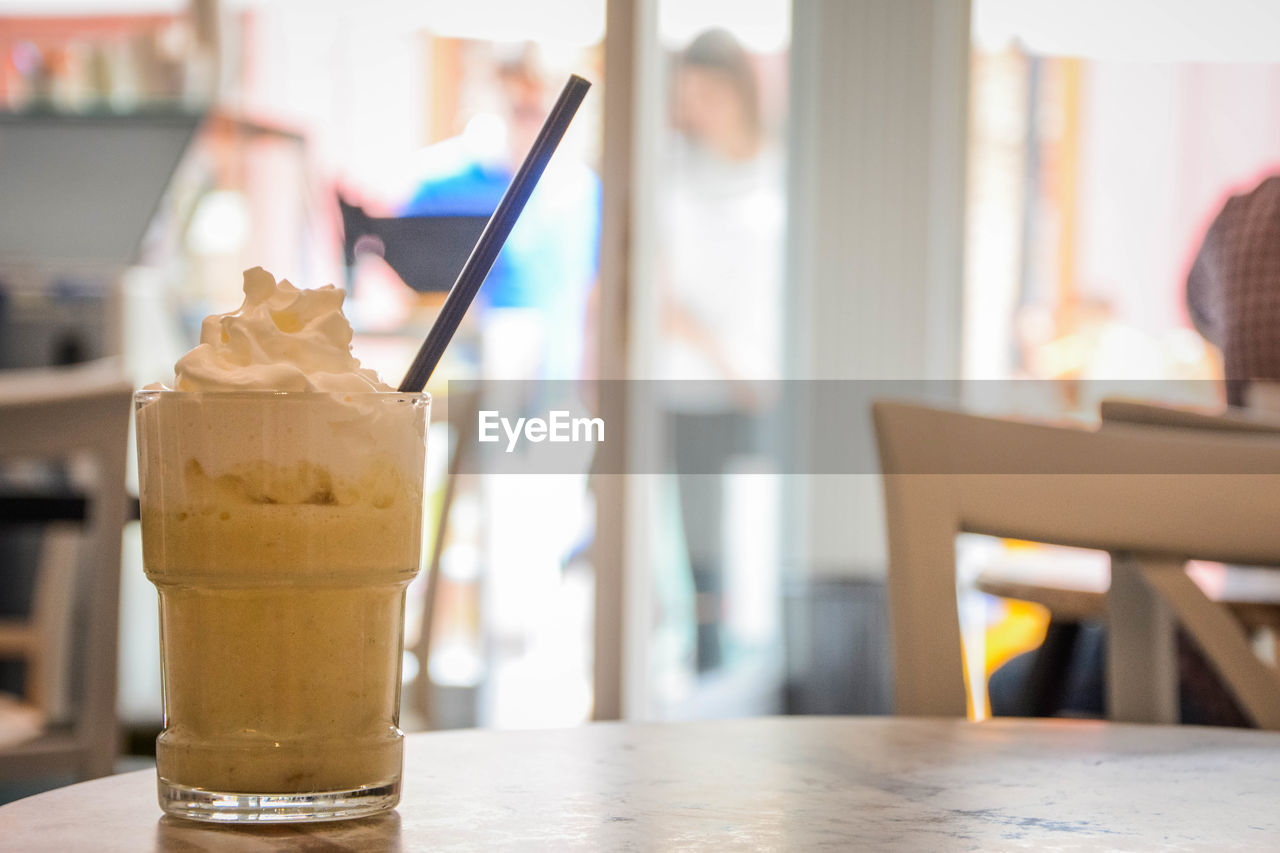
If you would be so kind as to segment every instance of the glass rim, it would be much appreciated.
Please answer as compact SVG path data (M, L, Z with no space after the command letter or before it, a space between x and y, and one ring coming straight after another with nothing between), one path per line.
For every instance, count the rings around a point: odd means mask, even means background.
M359 391L334 390L330 391L319 390L289 391L258 389L236 390L184 391L168 388L152 388L135 390L133 397L136 403L163 397L186 398L206 397L220 399L277 399L303 400L340 397L346 398L418 401L429 402L433 399L430 392L396 391L379 391L375 390Z

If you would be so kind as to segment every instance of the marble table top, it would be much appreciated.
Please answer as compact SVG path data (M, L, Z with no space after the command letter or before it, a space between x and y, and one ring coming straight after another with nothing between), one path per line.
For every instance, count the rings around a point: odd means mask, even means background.
M599 724L566 730L511 732L471 731L411 735L407 742L404 797L396 813L353 822L240 828L202 825L162 817L155 802L153 773L145 770L66 787L0 807L0 850L40 851L235 851L598 850L811 850L1168 849L1187 850L1280 849L1280 733L1066 721L988 721L795 717L673 724Z

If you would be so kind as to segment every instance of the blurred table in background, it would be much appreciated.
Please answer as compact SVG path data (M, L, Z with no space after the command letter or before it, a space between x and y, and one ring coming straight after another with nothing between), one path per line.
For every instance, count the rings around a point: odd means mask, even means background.
M1054 548L1016 550L988 563L979 574L975 585L981 591L993 595L1036 603L1048 608L1051 620L1066 622L1106 621L1106 594L1110 584L1110 557L1104 552ZM1228 565L1191 560L1187 571L1209 598L1228 607L1247 630L1280 629L1280 569Z

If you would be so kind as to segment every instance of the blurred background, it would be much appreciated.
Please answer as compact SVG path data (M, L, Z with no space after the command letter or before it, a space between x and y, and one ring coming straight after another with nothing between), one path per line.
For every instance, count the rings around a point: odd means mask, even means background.
M173 361L196 341L201 318L239 305L242 269L259 264L300 286L344 286L358 357L395 383L430 325L461 261L571 71L595 86L438 373L430 458L441 581L428 619L422 582L410 589L405 727L554 727L599 718L669 719L773 713L884 713L891 709L884 591L885 547L877 481L870 475L783 477L739 417L752 401L677 394L627 418L634 443L667 441L677 457L714 455L718 475L638 475L621 484L578 475L459 477L447 500L449 380L529 378L796 379L1163 379L1216 400L1221 358L1190 326L1183 284L1206 228L1227 198L1280 169L1280 49L1273 44L1278 12L1270 2L965 0L403 0L0 0L0 368L36 367L120 355L138 386L171 378ZM155 593L144 577L136 522L126 532L121 613L119 711L132 751L144 756L160 722ZM1044 636L1044 613L970 590L966 597L977 679ZM20 611L36 530L4 533L0 605ZM962 581L1020 544L975 539L961 548ZM1093 418L1092 401L1065 393L1053 411ZM21 665L0 668L0 690L21 691Z

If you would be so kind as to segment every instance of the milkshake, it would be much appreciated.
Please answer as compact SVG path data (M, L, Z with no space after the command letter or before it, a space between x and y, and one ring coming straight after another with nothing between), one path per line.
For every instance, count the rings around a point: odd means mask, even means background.
M350 355L351 328L341 313L342 292L335 289L300 290L256 268L245 273L245 301L238 311L205 319L201 344L178 361L173 389L150 389L137 394L144 565L159 590L165 727L156 745L161 806L170 814L208 820L311 820L361 816L391 808L398 801L403 739L398 724L405 588L419 569L427 396L394 392Z

